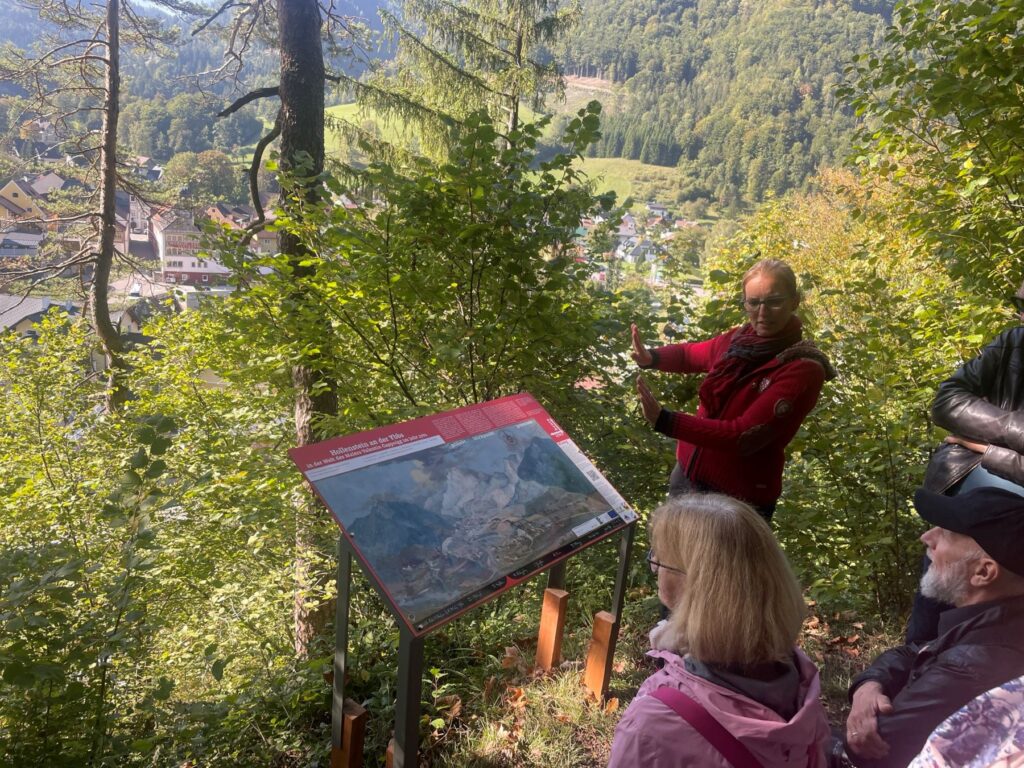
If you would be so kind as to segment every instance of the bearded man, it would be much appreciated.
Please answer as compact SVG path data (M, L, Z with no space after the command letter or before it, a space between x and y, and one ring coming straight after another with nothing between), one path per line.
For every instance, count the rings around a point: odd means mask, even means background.
M910 644L884 652L850 685L851 709L846 727L845 742L847 756L860 768L906 768L938 724L976 696L1024 673L1024 498L1006 489L984 487L951 497L920 489L915 495L914 504L922 518L934 526L921 536L932 565L921 580L921 594L954 605L940 617L938 638L922 646Z

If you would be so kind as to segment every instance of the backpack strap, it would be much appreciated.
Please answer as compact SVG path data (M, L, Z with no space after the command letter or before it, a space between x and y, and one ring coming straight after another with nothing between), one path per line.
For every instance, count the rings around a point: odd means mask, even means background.
M703 706L680 690L670 687L662 687L655 690L651 695L673 710L690 725L735 768L764 768L748 749L711 716Z

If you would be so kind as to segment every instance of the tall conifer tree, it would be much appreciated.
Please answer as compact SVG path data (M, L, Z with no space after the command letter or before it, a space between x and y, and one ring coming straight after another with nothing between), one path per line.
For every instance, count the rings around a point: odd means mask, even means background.
M541 109L547 95L561 91L563 85L560 71L554 62L541 60L540 46L560 35L578 19L578 6L553 0L405 0L401 18L383 9L380 14L396 46L396 59L362 82L351 83L359 101L387 119L415 127L424 151L442 156L459 126L474 111L485 108L493 121L511 134L521 124L523 107Z

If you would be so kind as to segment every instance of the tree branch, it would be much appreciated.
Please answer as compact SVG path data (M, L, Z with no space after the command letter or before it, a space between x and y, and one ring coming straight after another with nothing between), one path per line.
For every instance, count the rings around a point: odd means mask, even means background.
M259 99L273 97L279 97L279 86L271 86L252 91L239 98L228 107L217 114L219 118L229 116L247 104Z
M279 136L281 132L282 115L279 109L274 128L259 141L254 149L252 161L249 170L249 187L254 209L257 214L257 220L261 225L265 218L265 213L260 200L258 184L258 173L262 163L263 154L267 146Z
M247 4L233 0L227 0L214 13L209 16L198 26L191 32L191 36L194 36L201 32L205 29L224 13L234 7L240 7Z

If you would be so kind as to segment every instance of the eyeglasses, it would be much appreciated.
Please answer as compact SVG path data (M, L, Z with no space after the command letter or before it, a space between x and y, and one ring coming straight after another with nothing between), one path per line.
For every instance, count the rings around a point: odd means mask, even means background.
M1012 296L1010 300L1018 312L1024 312L1024 297L1014 295L1016 296Z
M666 565L654 559L653 550L649 550L646 556L646 560L652 572L653 573L657 574L660 568L665 570L685 575L686 571L682 569Z
M744 298L741 302L745 309L751 312L756 312L763 306L770 311L776 311L782 308L789 298L788 296L780 296L776 295L763 298Z

